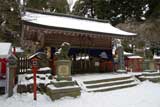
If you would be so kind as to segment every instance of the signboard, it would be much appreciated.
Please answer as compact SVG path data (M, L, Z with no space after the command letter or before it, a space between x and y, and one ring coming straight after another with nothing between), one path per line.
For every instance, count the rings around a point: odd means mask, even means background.
M32 66L38 66L38 62L35 60L32 61Z
M69 74L69 66L67 65L60 65L58 68L58 74L61 76L65 76L63 77L69 76L70 72Z
M55 62L57 70L56 68L57 77L57 80L71 80L71 61L69 60L59 60Z

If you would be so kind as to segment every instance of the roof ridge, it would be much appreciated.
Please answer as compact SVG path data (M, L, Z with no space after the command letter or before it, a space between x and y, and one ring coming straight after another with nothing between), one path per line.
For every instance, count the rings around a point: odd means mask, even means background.
M109 23L109 20L96 19L92 18L86 18L81 16L77 16L72 14L68 14L58 13L47 12L39 10L28 8L24 11L28 12L26 11L31 12L47 15L51 15L65 17L72 18L84 20L93 21L98 22Z

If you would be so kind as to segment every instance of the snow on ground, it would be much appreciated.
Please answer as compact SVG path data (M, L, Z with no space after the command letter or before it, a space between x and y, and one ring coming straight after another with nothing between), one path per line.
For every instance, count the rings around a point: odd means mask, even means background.
M76 98L72 98L68 97L60 99L61 100L51 101L49 97L45 95L42 95L38 94L38 98L37 102L33 101L33 94L28 94L30 93L24 94L14 94L14 96L10 98L6 99L6 97L1 95L0 100L1 107L160 107L160 101L159 103L160 96L160 92L159 94L160 88L160 84L156 84L148 81L146 81L137 86L130 88L118 90L106 92L102 92L92 93L82 92L82 95Z

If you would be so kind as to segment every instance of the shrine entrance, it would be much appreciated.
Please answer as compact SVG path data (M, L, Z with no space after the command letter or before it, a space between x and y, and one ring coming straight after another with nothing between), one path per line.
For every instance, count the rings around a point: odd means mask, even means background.
M69 52L69 56L72 61L72 74L76 74L93 73L97 73L112 72L113 70L113 62L112 49L102 49L86 48L70 48ZM50 59L50 65L53 70L55 70L55 64L54 64L57 59L56 58L54 55L55 55L55 51L58 50L53 47L52 48L48 47L45 50L45 51Z
M71 48L69 55L71 56L72 60L72 68L73 72L72 72L73 74L78 73L78 74L85 73L94 73L107 72L111 72L112 70L112 66L108 66L107 63L112 62L112 50L96 49L85 48L77 49ZM102 54L105 53L105 55L101 56L101 54Z

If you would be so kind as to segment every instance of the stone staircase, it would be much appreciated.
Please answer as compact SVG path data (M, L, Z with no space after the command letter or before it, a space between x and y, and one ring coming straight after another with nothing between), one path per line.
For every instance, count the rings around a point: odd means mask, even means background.
M141 76L137 77L139 78L139 80L143 81L148 80L154 82L160 82L160 72L143 72Z
M84 81L83 83L84 87L84 91L85 90L88 92L98 92L109 91L119 89L131 87L137 85L139 82L135 77L131 76L127 75L129 76L116 77L105 79L96 80Z

